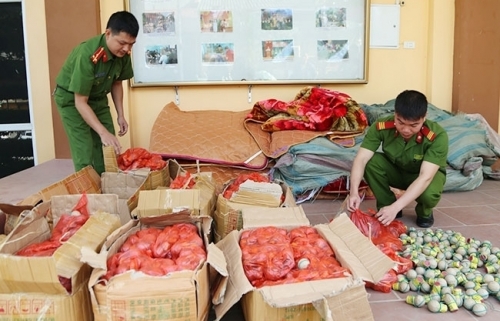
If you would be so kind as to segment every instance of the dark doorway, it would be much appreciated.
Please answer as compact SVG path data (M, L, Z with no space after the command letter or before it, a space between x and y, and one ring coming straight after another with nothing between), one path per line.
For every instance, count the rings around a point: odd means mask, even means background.
M32 130L29 105L26 62L24 38L22 2L0 2L0 48L0 164L0 178L7 176L28 168L34 166Z

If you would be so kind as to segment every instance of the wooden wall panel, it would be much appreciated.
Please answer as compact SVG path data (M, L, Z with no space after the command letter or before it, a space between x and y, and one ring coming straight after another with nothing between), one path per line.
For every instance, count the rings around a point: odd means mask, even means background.
M100 19L100 9L99 0L87 0L83 1L69 0L45 0L45 10L48 43L49 63L50 82L52 90L55 86L55 79L69 52L79 43L101 32ZM52 99L52 115L54 126L55 150L56 158L71 158L68 141L61 122L57 109Z
M500 87L500 30L498 26L498 17L500 13L500 0L483 0L479 1L455 0L455 7L454 69L452 107L453 112L479 113L485 118L493 129L499 131Z

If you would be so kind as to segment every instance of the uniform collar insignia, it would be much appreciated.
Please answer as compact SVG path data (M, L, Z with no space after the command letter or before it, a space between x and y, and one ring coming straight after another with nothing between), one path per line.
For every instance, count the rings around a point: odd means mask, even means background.
M416 139L416 143L420 144L421 143L422 143L424 137L426 137L429 141L433 141L435 139L436 135L433 131L431 131L428 127L424 125L421 129L417 134Z
M381 130L395 128L395 122L393 121L387 121L383 122L378 122L376 126L377 130Z
M436 135L433 131L431 131L428 127L424 125L424 127L423 125L420 131L420 134L426 137L429 141L433 141L435 139Z
M108 60L108 56L105 49L101 46L95 51L91 57L90 57L92 62L95 64L96 64L101 58L103 62L107 62Z

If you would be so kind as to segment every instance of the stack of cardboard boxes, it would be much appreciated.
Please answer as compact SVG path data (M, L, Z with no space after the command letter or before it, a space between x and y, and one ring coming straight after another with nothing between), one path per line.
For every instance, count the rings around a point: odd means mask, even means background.
M242 266L239 239L243 230L264 226L280 226L288 229L309 224L302 207L297 206L289 188L283 184L279 185L285 197L278 206L263 206L257 194L247 197L244 205L222 198L208 173L198 173L195 188L187 190L173 190L168 188L170 181L183 171L175 160L169 160L167 169L160 174L161 180L151 185L151 174L107 172L100 177L89 167L45 189L29 199L40 203L15 226L0 249L0 320L69 320L145 320L196 321L207 320L211 309L215 309L217 320L221 319L232 306L240 301L247 321L276 320L308 321L333 320L373 320L363 281L378 282L393 265L392 261L359 232L346 215L341 215L329 224L323 224L314 227L332 246L341 264L353 272L343 278L257 288L253 287L246 278ZM193 271L177 271L164 276L150 276L141 272L130 271L113 277L104 283L101 278L107 271L107 259L116 252L130 235L146 227L163 227L177 223L190 223L196 225L207 252L207 259ZM59 215L70 210L81 193L88 193L90 210L99 215L89 222L51 257L20 258L14 255L21 246L46 238L50 233L50 216L55 223ZM72 292L68 293L58 280L60 276L71 278ZM234 214L241 224L226 225L224 218ZM214 228L214 217L218 227Z

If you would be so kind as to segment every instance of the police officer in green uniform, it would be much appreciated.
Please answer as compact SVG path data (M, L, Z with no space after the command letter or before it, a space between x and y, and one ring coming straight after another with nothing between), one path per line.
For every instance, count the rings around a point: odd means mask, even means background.
M416 224L421 227L430 227L434 224L433 209L440 200L446 178L446 163L448 151L448 137L446 132L439 124L426 119L428 101L423 93L412 90L405 90L396 97L394 115L380 119L370 126L354 160L350 180L350 193L348 203L348 210L353 211L359 208L361 201L358 190L360 183L364 177L376 199L377 212L376 216L382 224L387 225L397 217L402 217L402 209L413 201L417 202L415 209L417 216ZM406 190L398 200L390 187Z
M73 162L76 171L91 164L100 175L104 170L104 163L102 149L102 145L113 146L118 155L121 151L121 146L116 136L107 96L110 92L117 114L117 121L119 128L118 136L122 136L128 132L128 125L123 112L123 92L122 81L133 77L133 73L130 55L131 49L136 40L139 28L138 22L134 15L126 11L120 11L113 14L109 19L104 33L87 40L74 48L64 63L61 70L56 79L56 88L54 92L54 98L66 133L68 137Z

